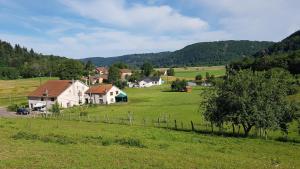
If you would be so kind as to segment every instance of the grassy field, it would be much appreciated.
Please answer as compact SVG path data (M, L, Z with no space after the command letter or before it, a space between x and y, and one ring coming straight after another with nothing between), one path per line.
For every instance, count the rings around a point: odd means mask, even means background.
M20 79L16 80L0 80L0 106L7 106L13 103L20 103L26 101L27 97L26 97L28 93L32 92L34 90L41 84L45 82L50 79L58 79L56 78L47 78L43 77L43 78Z
M95 106L87 108L79 107L63 110L63 115L58 119L28 118L0 118L0 168L132 168L240 168L284 168L296 168L300 166L300 143L282 142L272 140L283 135L278 131L269 131L269 140L253 138L240 138L203 134L196 132L189 132L191 128L190 120L194 122L197 131L205 131L207 122L203 120L199 106L202 97L201 93L204 87L194 87L191 93L179 92L169 92L169 85L165 84L161 86L137 89L128 88L124 90L128 94L129 102L120 104ZM8 87L6 91L2 90L1 97L13 92L15 96L22 96L35 89L39 84L39 78L14 81L1 81L0 85ZM296 123L292 123L289 135L289 139L300 140ZM176 119L179 130L183 127L184 131L175 131L173 126ZM225 126L225 131L228 133L232 132L230 126ZM132 124L128 125L129 114L132 119ZM87 112L86 116L79 116L80 112ZM300 95L295 95L295 100ZM109 123L103 123L108 119ZM21 101L26 101L24 97ZM156 123L160 119L160 124ZM168 127L173 129L161 128Z
M196 75L201 74L204 79L207 71L210 75L215 75L216 77L225 75L225 67L223 66L211 66L209 67L194 67L178 68L174 68L175 72L175 76L173 77L168 77L170 81L171 81L177 78L184 79L182 78L189 80L194 80ZM168 70L165 68L160 68L162 69L157 69L160 70Z
M260 169L277 168L281 169L296 168L300 167L300 148L299 144L285 143L269 140L235 138L205 135L198 134L191 132L181 132L149 127L131 126L122 125L81 122L38 119L8 119L0 118L0 168L67 168L173 168L218 168L227 169L231 168Z

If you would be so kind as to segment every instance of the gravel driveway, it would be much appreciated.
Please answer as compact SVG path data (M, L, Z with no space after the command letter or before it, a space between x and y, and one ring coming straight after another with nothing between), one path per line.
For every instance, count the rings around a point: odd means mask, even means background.
M6 108L0 107L0 117L16 117L17 116L15 112L11 112L6 110Z

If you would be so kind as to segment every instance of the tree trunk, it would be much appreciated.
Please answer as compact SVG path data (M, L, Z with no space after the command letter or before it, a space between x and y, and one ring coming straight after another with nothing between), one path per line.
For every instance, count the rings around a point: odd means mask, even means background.
M247 137L248 137L250 131L252 127L251 125L246 125L248 126L244 125L243 124L244 132L244 136Z

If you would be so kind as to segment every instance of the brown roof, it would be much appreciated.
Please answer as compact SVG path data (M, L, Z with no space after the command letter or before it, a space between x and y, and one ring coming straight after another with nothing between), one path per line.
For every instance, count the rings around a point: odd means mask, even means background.
M87 91L86 92L86 93L99 94L106 94L108 90L109 91L112 87L112 84L107 84L105 85L95 86L89 87L91 88Z
M56 97L58 96L69 87L72 83L72 81L70 80L50 80L40 86L34 91L27 96L32 97L41 97L45 96L46 90L48 93L48 97Z
M131 73L133 72L129 69L120 69L120 72L123 73Z
M101 71L105 73L106 72L108 72L108 69L105 67L97 67L96 70L100 72Z

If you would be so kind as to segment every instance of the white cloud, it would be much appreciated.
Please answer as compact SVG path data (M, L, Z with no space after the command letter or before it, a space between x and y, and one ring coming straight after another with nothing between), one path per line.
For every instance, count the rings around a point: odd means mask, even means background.
M218 29L226 31L233 34L235 39L263 40L271 40L278 41L292 33L300 29L300 9L299 11L300 1L298 0L213 0L215 1L207 0L193 0L201 6L206 6L210 10L215 12L219 19L219 27Z
M62 2L67 6L77 13L85 17L93 19L98 21L101 23L108 24L114 26L118 26L122 28L126 28L138 30L143 28L143 31L158 32L158 33L165 32L176 32L195 31L204 30L208 28L208 23L199 18L186 16L183 15L169 6L155 6L153 5L149 6L138 4L129 4L122 0L90 0L86 1L78 0L63 0Z

